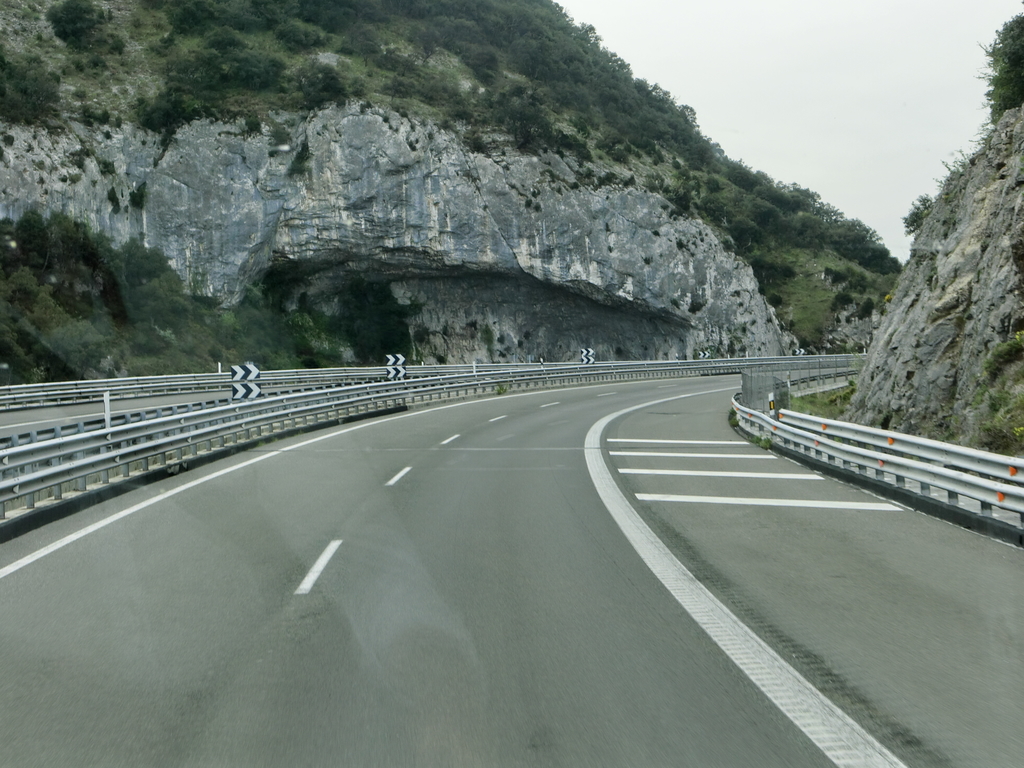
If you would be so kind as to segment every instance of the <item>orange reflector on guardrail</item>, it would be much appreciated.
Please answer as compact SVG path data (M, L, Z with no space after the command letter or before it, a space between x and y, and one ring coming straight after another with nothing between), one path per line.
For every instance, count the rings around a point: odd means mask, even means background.
M1017 468L1012 466L1008 467L1010 476L1015 476L1018 472Z
M1003 502L1005 499L1005 494L1001 492L997 492L997 498L999 502Z
M826 424L822 424L821 427L822 430L825 431L827 430L827 426Z
M814 443L814 444L816 447L819 446L819 441L815 440Z
M884 467L884 461L882 460L878 460L879 467Z
M893 441L895 440L891 437L888 438L888 443L889 445L893 445L895 441Z

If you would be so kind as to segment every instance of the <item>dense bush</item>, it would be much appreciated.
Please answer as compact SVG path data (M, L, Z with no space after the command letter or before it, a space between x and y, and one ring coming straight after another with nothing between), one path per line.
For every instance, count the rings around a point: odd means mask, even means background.
M1024 15L1018 15L1006 23L1000 30L991 46L985 49L989 60L989 89L986 94L990 102L991 116L994 123L1006 110L1020 107L1024 101Z
M56 115L59 99L59 76L46 68L43 62L37 57L6 57L0 47L0 115L7 121L17 123L34 123Z
M73 48L87 48L105 20L103 11L90 0L65 0L51 6L48 10L46 16L52 27L56 36Z
M325 64L309 62L297 71L296 78L302 97L304 106L308 109L318 108L330 102L343 103L349 95L349 90L335 67Z
M902 219L905 229L905 234L909 236L913 236L920 230L931 211L934 201L927 195L921 195L916 199L907 215Z

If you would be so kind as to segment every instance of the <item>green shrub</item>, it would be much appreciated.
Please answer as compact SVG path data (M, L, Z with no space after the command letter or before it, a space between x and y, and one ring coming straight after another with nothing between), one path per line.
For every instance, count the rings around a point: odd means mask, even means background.
M309 62L298 70L295 77L301 93L304 107L308 109L316 109L330 102L343 103L348 96L348 91L336 68L326 64Z
M88 46L105 20L104 13L89 0L66 0L51 6L47 11L46 16L52 27L55 35L70 46L76 48L84 48Z
M306 173L308 169L308 163L310 156L310 152L308 142L304 141L301 146L294 156L289 166L288 171L288 176L297 176Z
M985 51L989 59L988 90L986 95L989 100L992 120L996 122L1006 110L1019 107L1024 101L1024 15L1018 15L1006 23L999 31L994 41Z
M147 193L147 182L142 182L141 184L129 193L129 203L131 207L140 210L144 209Z
M990 378L995 378L1007 366L1021 359L1024 355L1024 332L1018 332L1012 339L996 345L992 350L983 365L983 371Z
M295 19L290 19L277 27L274 31L275 35L288 50L295 52L299 52L323 45L326 39L325 35L321 30L314 26Z
M902 219L905 229L906 236L913 236L920 230L931 211L934 202L932 198L927 195L921 195L916 199L907 215Z
M14 57L7 59L0 48L0 113L4 120L15 123L35 123L56 116L59 99L60 76L46 68L42 60L37 57Z

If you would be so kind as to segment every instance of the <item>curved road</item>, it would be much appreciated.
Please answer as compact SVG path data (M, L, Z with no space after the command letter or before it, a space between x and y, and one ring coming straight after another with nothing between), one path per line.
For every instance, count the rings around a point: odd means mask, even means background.
M735 376L673 382L620 384L506 396L396 416L278 442L144 488L0 546L0 741L4 766L636 765L640 766L1019 765L1024 619L1018 596L1024 577L1021 553L825 479L738 440L725 421Z

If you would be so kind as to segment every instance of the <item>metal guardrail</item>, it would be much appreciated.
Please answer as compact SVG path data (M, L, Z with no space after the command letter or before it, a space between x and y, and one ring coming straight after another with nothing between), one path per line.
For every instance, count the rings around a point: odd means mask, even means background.
M72 428L57 429L52 438L0 448L0 519L20 509L30 509L146 472L173 470L194 457L232 451L245 444L261 441L276 433L333 423L365 413L436 400L448 400L534 388L551 388L590 383L729 373L753 361L668 362L559 366L515 366L492 372L416 378L400 382L385 382L318 389L220 405L170 407L152 417L100 429Z
M778 421L733 399L732 406L744 430L815 458L866 475L872 473L875 479L905 489L907 480L917 481L920 495L931 498L931 487L946 490L948 503L960 506L962 496L978 501L981 515L990 517L994 507L1017 513L1024 525L1024 480L1019 473L1024 467L1024 460L884 430L816 417L788 410L782 410Z
M230 372L90 380L0 387L0 410L40 407L73 403L100 401L108 391L112 399L204 392L223 392L230 389ZM384 381L388 370L382 366L299 370L263 371L259 381L265 392L281 394L317 388L325 388ZM751 364L795 365L800 366L820 365L822 360L855 359L856 355L814 357L730 358L717 360L621 362L599 363L586 367L603 370L632 369L639 365L654 367L685 368L710 374L740 371ZM580 363L515 364L516 363L448 366L407 366L408 379L416 379L450 375L468 375L487 376L538 370L558 372L580 369Z
M791 394L819 387L828 388L841 386L858 374L864 359L860 355L818 356L805 358L806 362L799 366L768 362L742 370L742 390L744 403L761 411L769 411L769 403L774 400L776 408L788 408Z

